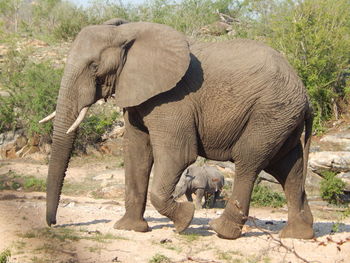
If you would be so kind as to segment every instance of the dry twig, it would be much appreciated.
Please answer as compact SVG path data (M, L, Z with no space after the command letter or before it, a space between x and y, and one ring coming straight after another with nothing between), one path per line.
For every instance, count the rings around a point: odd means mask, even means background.
M269 235L270 238L282 247L287 251L293 254L299 259L306 263L310 263L311 262L307 260L299 255L296 251L294 247L292 248L284 244L281 239L277 238L276 238L269 232L259 227L256 223L256 218L249 216L246 218L250 220L253 222L255 228L259 230L268 235Z

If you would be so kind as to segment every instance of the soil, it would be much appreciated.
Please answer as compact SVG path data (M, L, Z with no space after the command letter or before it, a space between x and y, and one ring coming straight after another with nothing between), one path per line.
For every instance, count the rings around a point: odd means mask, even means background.
M6 249L11 251L9 262L55 262L68 263L81 262L85 263L102 262L261 262L350 262L350 218L342 216L339 211L312 201L311 206L315 219L314 229L317 237L312 240L279 239L278 234L287 219L287 208L251 208L250 213L251 218L244 227L242 236L235 240L220 239L208 226L208 222L222 213L223 209L219 208L197 210L189 228L182 234L176 233L172 222L158 213L148 201L145 216L152 231L145 233L117 230L112 227L117 219L121 218L124 212L124 171L110 158L74 158L66 177L65 186L58 211L57 224L49 229L45 222L45 192L30 192L21 188L14 190L0 190L0 253ZM0 163L0 175L15 174L19 177L32 176L45 179L48 165L31 161L18 160Z

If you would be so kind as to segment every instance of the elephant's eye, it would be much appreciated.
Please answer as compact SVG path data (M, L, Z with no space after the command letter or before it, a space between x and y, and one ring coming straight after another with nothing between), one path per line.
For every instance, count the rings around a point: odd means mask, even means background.
M98 64L94 62L93 62L89 65L89 69L93 72L96 73L98 69Z

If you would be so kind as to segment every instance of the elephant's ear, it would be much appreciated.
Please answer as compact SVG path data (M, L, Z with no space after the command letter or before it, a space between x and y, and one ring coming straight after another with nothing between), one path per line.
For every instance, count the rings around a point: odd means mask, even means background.
M129 23L118 26L118 31L124 34L128 31L127 35L134 35L133 39L128 39L127 51L124 65L119 77L116 90L116 95L117 105L121 107L129 107L138 105L146 101L156 95L171 89L179 82L186 72L188 68L190 60L190 53L188 43L184 35L173 29L167 26L159 24L142 22L136 23Z
M103 25L110 25L119 26L119 25L128 23L128 21L120 18L114 18L110 19L104 22Z

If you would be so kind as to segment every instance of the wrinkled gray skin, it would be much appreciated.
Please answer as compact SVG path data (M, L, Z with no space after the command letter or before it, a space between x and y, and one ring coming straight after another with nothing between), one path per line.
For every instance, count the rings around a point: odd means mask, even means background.
M302 83L284 57L273 49L252 40L236 40L218 43L200 43L189 46L185 36L167 26L145 22L131 23L116 20L103 25L89 26L81 30L73 43L68 56L59 92L54 123L53 140L47 182L47 209L46 218L48 225L55 224L60 195L77 130L66 133L85 107L89 107L99 99L115 96L116 104L123 108L126 130L124 141L125 185L125 215L114 224L117 229L141 231L149 231L148 225L144 218L150 171L154 164L154 177L150 192L150 201L159 212L173 221L177 231L181 232L189 226L194 214L194 205L190 202L175 202L172 195L183 171L200 156L219 161L234 161L236 165L236 176L232 194L222 215L210 222L210 226L222 237L232 239L239 237L249 211L249 204L254 182L261 169L271 173L282 185L288 201L288 222L281 233L282 237L313 238L313 218L307 202L304 186L312 126L311 111L306 91ZM305 126L305 141L300 139Z
M192 196L193 192L196 196L195 203L196 210L202 208L202 200L205 196L205 204L209 201L207 197L211 197L209 206L212 207L215 205L216 199L220 196L221 190L224 185L224 177L217 168L210 166L194 166L194 165L187 168L183 173L174 191L173 196L176 199L185 194L188 201L193 202Z

